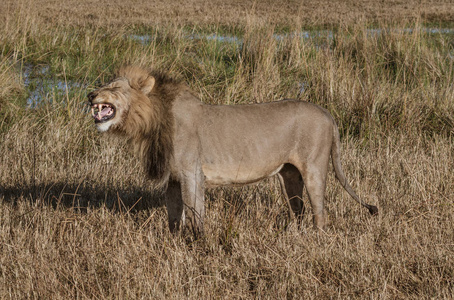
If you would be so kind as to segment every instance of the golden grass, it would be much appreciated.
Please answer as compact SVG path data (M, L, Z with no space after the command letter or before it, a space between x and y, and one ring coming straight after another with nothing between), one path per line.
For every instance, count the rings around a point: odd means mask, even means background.
M165 211L160 209L131 214L103 208L94 208L82 213L63 207L54 209L44 204L45 200L27 195L15 198L18 205L13 205L4 198L1 203L2 214L0 237L2 244L0 287L1 297L22 298L179 298L187 296L209 298L365 298L451 298L453 290L453 206L452 141L436 140L425 146L404 136L394 136L374 144L366 152L357 142L349 141L344 146L344 164L359 193L368 201L380 203L381 215L372 219L344 193L331 176L329 183L327 201L331 222L325 232L314 232L307 217L301 232L292 224L287 230L283 230L285 210L276 183L271 181L254 188L238 190L223 189L210 192L205 238L189 244L179 237L168 234Z
M4 0L0 5L0 9L3 13L3 18L8 13L14 13L18 7L28 10L28 16L47 24L59 24L83 26L89 25L106 26L173 24L186 25L245 26L252 17L266 24L276 24L284 26L292 26L296 24L311 26L350 24L365 20L374 22L387 21L415 20L421 18L430 22L454 22L454 7L447 1L396 1L388 0L382 1L356 0L312 1L279 1L267 0L257 1L253 0L235 1L212 0L170 1L162 0L150 2L146 1L140 1L128 2L120 0L102 0L94 2L87 0L76 1L72 0L65 0L57 2L48 0Z
M96 6L87 1L65 1L57 3L42 1L2 1L0 9L0 299L179 299L184 298L221 299L326 299L451 299L454 292L454 133L453 44L452 35L431 35L423 30L422 21L450 21L453 11L452 6L441 2L422 4L385 1L280 3L271 1L253 2L137 2L131 7L120 1L97 2ZM344 170L356 191L367 202L378 206L381 214L372 218L346 194L331 174L328 180L326 200L330 222L325 231L313 231L310 206L305 195L306 215L301 229L287 219L287 209L275 178L254 186L236 189L222 188L207 191L206 236L196 241L169 233L162 199L151 190L136 159L131 156L124 142L98 135L83 104L87 90L109 78L112 69L126 61L154 65L186 80L206 103L260 102L295 96L318 103L330 110L341 127ZM48 66L53 79L79 81L83 86L64 93L52 89L40 95L41 103L34 109L23 105L30 87L25 86L22 72L25 65ZM291 33L298 33L303 25L322 26L336 23L335 39L324 37L304 40L288 34L280 42L273 37L279 27L288 26ZM222 25L241 32L242 46L188 38L188 32L198 27L220 34ZM128 38L137 29L153 33L146 46ZM374 35L365 28L374 21L388 31ZM395 23L396 18L417 20Z

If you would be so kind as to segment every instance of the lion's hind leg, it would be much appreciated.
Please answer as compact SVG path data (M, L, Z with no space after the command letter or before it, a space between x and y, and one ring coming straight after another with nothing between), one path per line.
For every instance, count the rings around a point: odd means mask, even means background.
M323 157L318 160L310 161L306 164L305 168L303 168L301 173L304 181L312 208L313 218L313 223L315 228L322 229L326 226L326 213L324 207L324 203L326 184L326 179L328 164L326 160Z
M304 212L304 204L302 200L302 194L304 185L301 174L298 169L294 166L290 164L285 164L278 174L278 177L280 182L284 197L287 203L288 203L296 218L299 227L301 225L302 219ZM292 215L289 210L289 216L291 219Z

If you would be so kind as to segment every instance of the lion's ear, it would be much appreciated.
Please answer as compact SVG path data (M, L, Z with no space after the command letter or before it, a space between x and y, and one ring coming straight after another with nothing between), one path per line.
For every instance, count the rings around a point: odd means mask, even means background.
M145 95L149 94L152 90L155 84L155 78L152 76L148 76L144 81L141 86L141 90Z

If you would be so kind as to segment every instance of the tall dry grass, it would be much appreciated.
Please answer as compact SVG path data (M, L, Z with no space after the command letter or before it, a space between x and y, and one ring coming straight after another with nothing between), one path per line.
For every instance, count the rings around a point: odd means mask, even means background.
M418 1L414 0L404 1L382 0L384 1L349 0L297 1L247 0L239 2L218 0L205 1L201 0L184 1L180 0L172 1L158 0L151 3L147 1L126 2L121 0L98 0L95 6L91 0L62 0L57 3L49 0L5 0L0 3L0 9L3 17L18 8L27 9L26 18L32 16L37 19L48 24L55 24L81 26L109 26L116 27L126 25L148 25L177 24L181 26L191 25L233 27L241 28L247 25L251 17L258 19L268 24L277 25L281 27L291 27L297 23L307 26L324 26L356 23L361 20L371 22L410 20L415 20L421 17L428 21L436 24L454 21L454 8L449 1Z
M220 21L196 19L202 29L180 17L174 26L158 19L158 26L128 28L135 18L143 19L153 15L149 11L119 10L123 4L114 3L104 14L86 9L87 2L65 2L51 7L54 14L42 12L51 3L22 1L19 8L9 2L2 2L0 33L0 228L0 299L43 298L47 299L210 298L259 298L274 299L291 298L451 299L454 292L453 112L453 34L431 34L420 22L380 23L381 31L369 30L371 18L361 22L346 22L330 31L313 31L311 38L301 38L303 22L292 24L271 24L249 12L243 22L225 24ZM151 190L136 159L130 155L124 142L98 135L84 107L86 91L109 79L114 68L126 61L163 68L188 82L205 103L257 103L287 97L312 101L329 109L339 124L342 135L344 169L354 188L365 201L379 206L380 216L371 217L349 198L331 174L328 180L326 203L330 221L325 231L313 231L310 205L305 195L306 214L301 229L287 218L287 208L275 178L254 186L235 189L221 188L207 191L206 236L196 241L168 233L165 208L160 197ZM51 85L43 88L36 107L25 105L34 87L49 79L69 84L81 83L65 90ZM238 41L231 43L192 37L211 31L220 35L238 32ZM25 85L24 68L31 68L33 81ZM131 36L149 33L149 40L142 44ZM161 15L170 19L173 3ZM78 13L95 15L77 20ZM91 18L99 23L81 24ZM206 4L207 11L220 12Z
M190 297L219 298L409 298L451 298L453 290L452 238L453 234L452 173L446 161L452 161L452 142L440 140L423 147L402 136L379 142L369 150L360 150L358 142L349 141L345 148L344 163L360 194L369 201L379 201L382 214L376 218L370 218L346 196L330 177L327 200L331 222L326 232L313 232L307 217L302 232L293 225L284 230L283 204L274 181L263 184L256 188L237 190L216 190L208 193L209 199L205 238L189 244L179 236L168 234L165 211L160 209L139 213L117 212L103 207L91 209L82 213L63 207L55 209L30 196L18 197L16 206L2 200L2 219L1 292L4 298L172 298Z

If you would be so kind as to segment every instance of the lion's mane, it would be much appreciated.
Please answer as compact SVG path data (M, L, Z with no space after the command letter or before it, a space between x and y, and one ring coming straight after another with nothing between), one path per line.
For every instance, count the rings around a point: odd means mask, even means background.
M141 91L149 75L155 78L155 83L152 90L144 97L143 93L131 93L124 96L129 97L129 109L121 127L124 134L128 137L130 142L134 147L135 154L142 159L145 170L148 176L152 181L156 188L166 188L170 175L170 168L169 164L173 154L173 124L174 120L171 112L171 108L173 101L177 95L188 88L185 84L161 72L149 70L135 66L126 66L119 69L117 73L117 77L128 79L129 84L135 91Z

